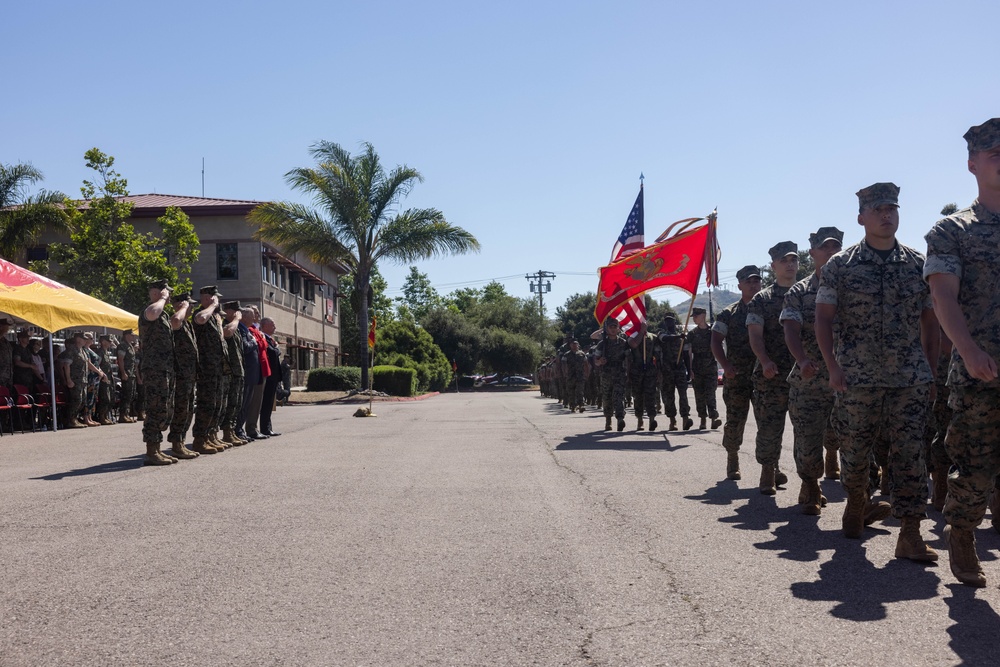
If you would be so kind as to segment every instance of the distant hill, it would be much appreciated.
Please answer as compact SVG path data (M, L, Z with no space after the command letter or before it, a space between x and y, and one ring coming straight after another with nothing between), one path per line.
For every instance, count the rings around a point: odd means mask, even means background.
M721 289L713 289L711 293L712 307L712 311L716 314L721 310L742 298L740 293ZM690 305L690 299L673 305L673 307L678 314L682 325L687 316ZM696 295L694 302L694 306L709 309L709 292L705 291Z

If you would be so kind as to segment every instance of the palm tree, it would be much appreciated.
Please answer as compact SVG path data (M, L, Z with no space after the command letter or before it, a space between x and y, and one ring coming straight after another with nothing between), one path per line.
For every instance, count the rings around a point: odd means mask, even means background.
M359 298L357 316L360 338L358 358L362 373L362 385L368 387L368 348L365 332L369 330L370 274L380 260L408 263L441 255L480 251L480 244L471 233L446 221L442 212L432 208L408 209L398 213L397 205L423 177L414 169L400 165L386 173L372 144L364 143L360 153L354 156L337 144L321 140L309 149L317 163L316 167L292 169L284 177L292 188L312 195L315 208L291 202L262 203L248 217L258 228L254 237L275 243L289 252L301 252L318 263L341 262L352 271L353 287Z
M29 164L0 165L0 256L10 260L17 259L46 226L50 225L58 229L65 229L68 218L64 210L58 206L64 201L64 194L42 190L33 195L27 194L28 187L42 180L42 173Z

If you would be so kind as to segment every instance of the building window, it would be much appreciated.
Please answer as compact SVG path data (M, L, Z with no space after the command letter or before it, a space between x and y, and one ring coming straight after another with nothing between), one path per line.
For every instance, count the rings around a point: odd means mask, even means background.
M304 285L303 293L303 297L305 301L310 302L314 302L315 300L316 284L310 281L306 281Z
M220 244L216 244L217 260L217 280L238 280L239 276L238 265L238 244L234 243Z
M279 286L282 291L287 291L287 273L286 269L283 265L279 270Z
M269 281L271 285L276 286L278 285L278 266L277 261L272 259L270 262L270 279Z
M262 282L266 284L269 278L269 261L266 257L262 257Z
M302 284L301 275L299 272L290 272L289 277L289 291L294 294L298 294L301 293L301 282Z

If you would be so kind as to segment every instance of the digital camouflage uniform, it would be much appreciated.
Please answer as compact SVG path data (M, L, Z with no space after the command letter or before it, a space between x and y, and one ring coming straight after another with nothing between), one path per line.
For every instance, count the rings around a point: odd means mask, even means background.
M995 480L1000 471L1000 380L984 381L971 377L961 356L954 350L947 382L950 388L949 404L953 412L945 443L947 453L957 470L949 479L944 514L949 525L966 530L975 529L982 521ZM1000 359L1000 213L988 210L976 200L971 206L939 221L926 236L928 255L924 270L925 275L951 274L959 277L958 301L974 342L995 360Z
M779 320L785 296L789 289L776 283L764 288L753 297L748 305L746 324L762 326L764 345L768 356L777 366L778 372L772 379L765 378L761 364L757 363L752 374L754 389L754 412L758 430L756 440L756 461L762 465L776 466L780 459L783 435L788 407L789 386L787 378L795 362L785 345L783 327Z
M175 360L175 391L174 412L167 439L171 442L184 442L194 417L195 393L198 365L198 351L193 322L189 316L180 328L173 333Z
M139 318L139 335L142 354L140 365L145 391L145 417L142 430L144 443L158 445L164 440L162 432L168 428L173 417L175 372L174 368L173 333L170 324L170 319L166 312L161 312L157 320L149 321L143 313Z
M604 417L609 420L613 414L618 420L624 420L625 408L624 395L627 376L627 361L629 350L627 342L623 334L619 334L615 337L605 336L598 344L594 357L606 359L606 363L600 367L601 383L601 395Z
M98 387L97 406L98 404L98 421L103 423L109 421L108 416L114 406L113 369L114 363L111 350L100 347L97 352L99 360L97 366L104 373L104 377L100 381Z
M816 296L819 288L819 277L815 273L794 284L785 295L783 308L779 320L783 322L788 320L800 323L800 339L804 352L817 368L817 374L810 379L803 378L800 367L795 364L787 377L789 388L788 410L793 426L794 439L793 452L798 474L803 479L818 479L824 475L824 445L832 449L836 448L837 438L832 435L831 417L835 399L835 395L829 384L829 374L824 363L815 335Z
M231 430L237 429L237 424L243 403L244 395L244 385L245 379L242 342L239 332L225 339L231 372L224 384L227 389L221 428Z
M683 419L688 419L690 415L690 408L687 395L688 378L689 348L684 336L673 331L661 329L657 335L661 345L663 364L660 375L661 383L661 391L665 415L672 420L676 418L678 411L678 404L680 414ZM678 361L678 355L682 345L683 351ZM677 396L675 403L675 391Z
M66 349L59 357L68 360L70 380L75 384L72 388L68 388L68 401L67 412L68 418L71 423L79 418L83 409L86 397L86 388L88 373L87 361L88 357L86 353L72 341L67 341Z
M741 299L719 313L711 330L723 336L725 346L726 357L736 370L736 377L724 377L723 398L726 408L726 420L723 432L723 447L729 452L738 452L742 443L745 427L753 397L753 370L756 360L749 342L749 334L746 326L747 306Z
M137 367L135 349L131 343L122 340L117 351L117 356L122 359L122 366L126 376L121 382L121 391L119 405L119 418L131 416L136 396L136 373Z
M927 428L925 432L925 450L928 472L941 468L951 467L951 460L948 455L945 443L946 436L953 412L949 406L950 388L947 383L950 365L953 352L951 348L947 349L942 348L934 374L935 378L936 394L929 416Z
M920 320L923 311L931 307L929 291L922 279L924 257L913 249L899 243L885 261L863 241L833 256L822 270L816 302L834 305L839 324L839 342L837 360L846 377L847 390L839 398L846 430L841 442L842 483L848 489L867 488L873 444L878 436L888 443L892 513L898 518L924 516L927 477L923 453L923 440L932 374L921 345Z
M227 350L222 331L222 318L217 308L204 324L194 324L199 359L196 383L196 407L193 431L194 438L205 438L215 435L220 427L225 398L223 394L223 376L230 373Z
M584 404L585 367L588 362L587 354L580 350L573 351L572 349L565 354L564 358L566 370L566 382L567 392L569 396L569 409L582 408Z
M718 419L719 415L717 408L716 397L718 382L718 366L711 349L711 328L707 327L703 329L696 327L686 334L692 354L691 362L692 376L692 383L698 416L703 419L707 418Z
M4 336L0 336L0 386L11 388L13 383L13 347L10 341Z
M653 422L657 413L657 394L659 390L659 382L658 373L663 364L661 346L656 336L650 333L646 333L644 343L633 339L630 343L630 360L629 379L632 389L634 404L635 415L641 424L644 414Z

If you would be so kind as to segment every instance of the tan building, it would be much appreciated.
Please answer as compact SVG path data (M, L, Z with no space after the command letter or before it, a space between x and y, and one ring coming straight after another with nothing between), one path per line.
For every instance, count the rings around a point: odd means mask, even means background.
M258 306L263 316L272 318L276 324L276 337L293 370L293 384L302 384L309 368L340 365L341 355L338 277L347 273L347 268L339 263L320 265L302 256L286 254L275 245L253 239L253 228L247 219L248 212L263 202L152 194L127 196L134 205L131 223L139 233L160 233L156 219L164 215L168 206L179 207L188 215L200 240L200 257L189 275L196 290L203 285L217 285L225 301L234 300ZM42 238L40 246L28 250L28 259L46 258L46 244L66 239L51 236Z

